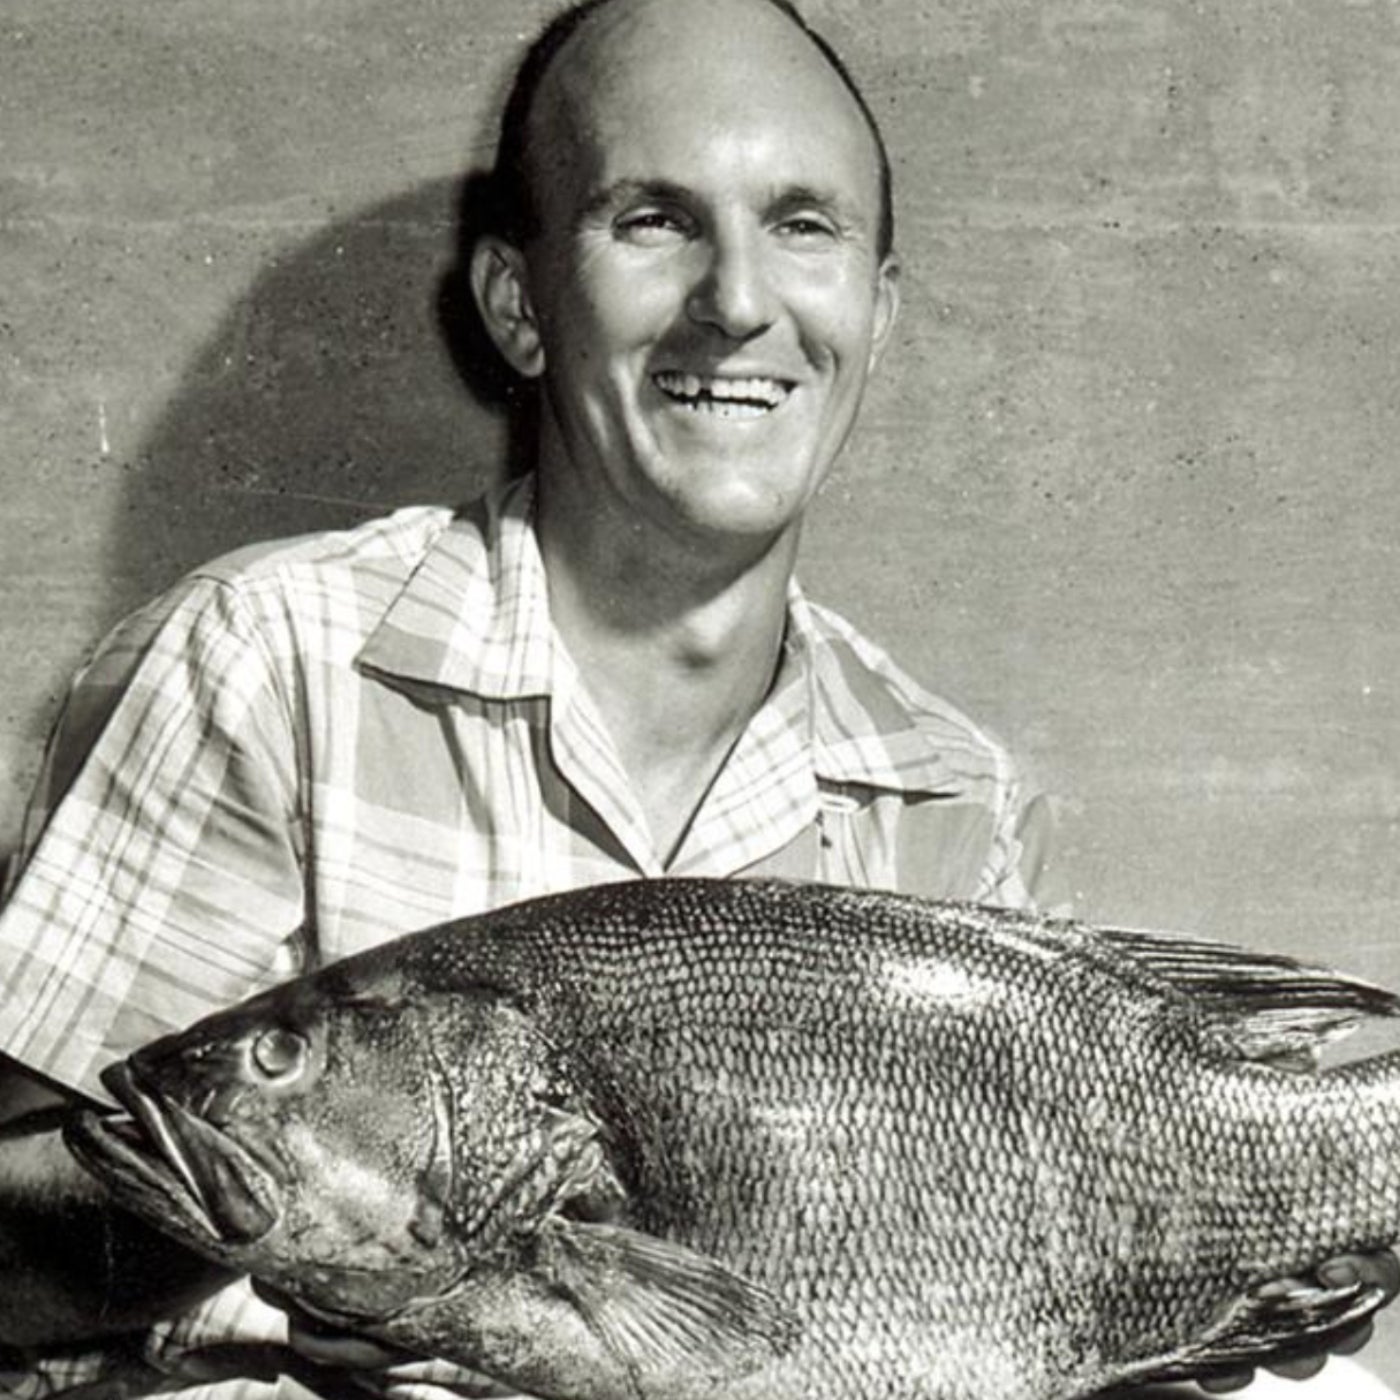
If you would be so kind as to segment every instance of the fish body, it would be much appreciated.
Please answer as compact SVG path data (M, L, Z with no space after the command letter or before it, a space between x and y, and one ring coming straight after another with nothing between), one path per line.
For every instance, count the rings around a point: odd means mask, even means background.
M1252 1290L1346 1249L1378 1247L1400 1236L1400 1058L1314 1072L1314 1049L1361 1012L1396 1014L1390 994L1281 959L1207 943L1092 928L1010 911L779 882L664 880L599 887L533 901L407 937L290 982L139 1052L107 1078L130 1117L84 1115L69 1130L70 1146L125 1206L221 1264L248 1272L337 1323L484 1371L530 1394L584 1400L925 1397L929 1400L1062 1400L1119 1382L1227 1367L1368 1313L1379 1299L1361 1288L1325 1290L1283 1309Z

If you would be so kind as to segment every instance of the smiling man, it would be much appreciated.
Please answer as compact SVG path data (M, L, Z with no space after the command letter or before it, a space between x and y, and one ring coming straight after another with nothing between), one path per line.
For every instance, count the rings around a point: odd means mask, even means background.
M492 336L518 374L544 379L535 523L555 628L576 661L643 810L654 872L686 855L684 838L745 729L767 701L821 652L859 680L830 679L847 706L831 721L882 742L877 707L902 743L932 722L906 781L883 764L839 776L909 798L962 784L950 768L936 776L927 761L972 747L988 838L1013 818L1008 784L996 791L999 757L965 724L883 666L858 660L862 645L837 624L789 627L789 586L803 517L851 429L866 381L893 327L897 298L878 138L849 87L789 17L769 5L682 7L616 3L601 7L573 37L543 82L524 132L522 184L534 203L525 237L484 239L473 256L473 281ZM781 803L811 819L823 775L811 749L796 762ZM964 889L1012 878L1009 850L999 871L962 871Z
M0 926L0 1039L12 1104L100 1098L99 1070L140 1043L300 970L433 923L541 893L607 880L673 874L778 874L951 897L1026 904L1040 866L1044 804L1027 800L1007 755L974 724L924 690L841 619L806 600L792 577L804 517L851 431L868 377L889 341L898 303L888 160L872 115L834 54L779 0L600 0L564 14L529 51L506 110L496 174L500 221L471 253L471 281L487 330L514 372L540 388L536 470L462 511L417 507L345 532L255 548L206 567L117 629L78 681L52 746ZM400 1393L426 1376L357 1341L288 1332L285 1315L237 1285L156 1328L138 1349L175 1382L275 1359L369 1373ZM49 1275L28 1259L0 1290L5 1336L43 1346L167 1312L185 1284L151 1271L116 1278L55 1259ZM94 1189L37 1121L0 1142L0 1227L70 1221ZM29 1393L101 1370L100 1356L46 1365L15 1382ZM270 1393L273 1382L222 1380L219 1397ZM428 1367L426 1377L471 1390L469 1378ZM111 1290L137 1294L123 1317L109 1308Z

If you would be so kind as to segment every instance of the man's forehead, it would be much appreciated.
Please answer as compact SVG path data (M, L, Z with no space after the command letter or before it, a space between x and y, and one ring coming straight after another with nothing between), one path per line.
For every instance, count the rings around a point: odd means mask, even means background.
M761 47L770 58L785 52L809 58L819 53L797 19L773 0L606 0L592 8L557 52L552 66L555 73L565 73L575 66L615 60L628 68L639 56L655 61L673 59L681 68L725 64Z
M854 96L812 40L788 15L767 0L613 0L593 13L557 54L537 96L531 144L545 166L558 169L609 149L620 139L641 136L658 127L691 132L696 140L713 140L749 129L852 137L866 147L873 170L879 155Z

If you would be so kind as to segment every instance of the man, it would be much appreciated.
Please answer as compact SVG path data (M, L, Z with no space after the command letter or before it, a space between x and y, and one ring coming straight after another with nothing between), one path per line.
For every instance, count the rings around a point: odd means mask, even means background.
M461 515L417 509L351 531L248 552L206 568L118 630L74 691L28 827L25 858L0 924L0 1038L14 1095L96 1096L101 1066L140 1042L300 969L430 923L554 889L631 876L773 873L1016 903L1029 899L1044 831L1041 804L1026 801L1006 755L970 722L920 689L843 622L806 602L792 580L802 520L852 426L867 377L889 340L899 300L885 155L873 119L833 56L774 0L604 0L566 16L531 53L508 110L499 165L503 221L471 254L472 286L489 334L517 375L540 385L538 449L533 476ZM213 1345L285 1341L283 1314L235 1288L154 1333L147 1354L177 1377L199 1376ZM0 1204L22 1215L91 1191L54 1137L35 1130L0 1145ZM290 1344L327 1369L374 1371L394 1359L355 1339L320 1339L300 1326Z

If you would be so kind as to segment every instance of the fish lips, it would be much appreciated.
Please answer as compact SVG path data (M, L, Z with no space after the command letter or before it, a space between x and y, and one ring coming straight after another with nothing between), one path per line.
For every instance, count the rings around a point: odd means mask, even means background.
M231 1247L247 1245L267 1234L280 1219L280 1193L268 1170L234 1139L142 1079L129 1063L120 1063L103 1072L103 1082L127 1113L79 1112L64 1126L65 1141L78 1160L104 1183L120 1203L166 1230L183 1225L191 1243Z

